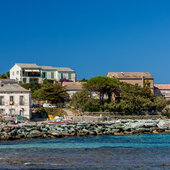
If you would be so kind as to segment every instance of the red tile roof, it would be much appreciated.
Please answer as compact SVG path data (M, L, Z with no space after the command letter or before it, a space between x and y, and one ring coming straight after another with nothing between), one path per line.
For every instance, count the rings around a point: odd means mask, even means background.
M159 89L170 89L170 84L156 84L158 85L155 84L154 86Z

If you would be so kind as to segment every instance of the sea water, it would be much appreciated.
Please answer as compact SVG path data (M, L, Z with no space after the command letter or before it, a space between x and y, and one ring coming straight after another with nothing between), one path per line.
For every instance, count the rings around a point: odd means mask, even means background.
M152 134L147 135L133 135L111 136L83 137L55 138L57 139L39 139L25 140L3 141L0 142L0 168L10 168L27 169L31 168L36 169L99 169L137 169L141 170L142 169L155 170L170 169L170 134Z

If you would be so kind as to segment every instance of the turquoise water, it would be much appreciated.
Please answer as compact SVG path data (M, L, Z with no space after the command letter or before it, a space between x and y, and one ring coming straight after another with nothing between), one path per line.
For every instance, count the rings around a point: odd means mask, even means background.
M152 135L138 135L116 136L81 137L60 138L52 139L38 139L26 140L4 141L0 141L0 168L12 168L25 169L29 168L58 169L122 169L120 170L129 169L148 169L155 170L170 169L170 134L154 134Z
M112 136L108 136L88 137L78 137L66 138L46 139L42 139L24 140L0 142L0 149L3 148L14 148L12 149L19 148L66 148L90 148L111 147L117 147L121 148L128 147L136 148L165 147L170 147L170 134L156 134L150 135L134 135Z

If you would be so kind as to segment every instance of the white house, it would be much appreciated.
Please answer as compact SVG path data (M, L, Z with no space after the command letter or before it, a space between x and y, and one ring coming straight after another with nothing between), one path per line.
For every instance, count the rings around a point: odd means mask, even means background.
M63 78L65 78L71 81L75 82L76 80L76 75L75 71L69 68L65 67L61 67L43 66L39 66L35 64L28 64L16 63L10 70L10 79L14 79L18 81L19 82L28 83L36 81L40 83L41 82L44 80L49 80L55 82L53 81L58 81Z
M5 116L3 115L15 116L20 115L25 117L29 119L31 118L31 113L30 109L31 101L31 92L18 85L18 84L13 82L0 80L0 115Z

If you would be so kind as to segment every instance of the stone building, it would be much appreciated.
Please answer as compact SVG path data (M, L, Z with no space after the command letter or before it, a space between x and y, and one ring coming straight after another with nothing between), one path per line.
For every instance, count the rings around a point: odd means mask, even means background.
M135 85L138 85L142 87L147 86L151 88L153 91L154 87L154 79L152 75L148 72L108 72L107 75L107 77L119 79L120 81L128 83Z
M77 92L82 90L82 85L83 87L84 82L64 82L63 81L62 86L65 86L66 89L68 94L69 94L69 98L71 98L73 94L75 94Z
M76 75L75 71L67 67L61 67L43 66L39 66L36 64L30 64L16 63L10 70L10 79L14 79L18 81L19 82L25 83L36 82L40 83L44 80L48 80L53 82L55 81L59 81L59 80L64 78L74 82L76 81Z
M157 84L155 85L154 86L154 90L155 94L160 95L158 96L162 96L167 100L169 100L170 98L170 84Z
M31 102L31 92L18 85L16 82L15 84L13 80L12 82L9 80L0 80L0 115L5 116L5 115L12 116L16 116L20 115L25 117L29 119L31 118L31 112L30 108Z

